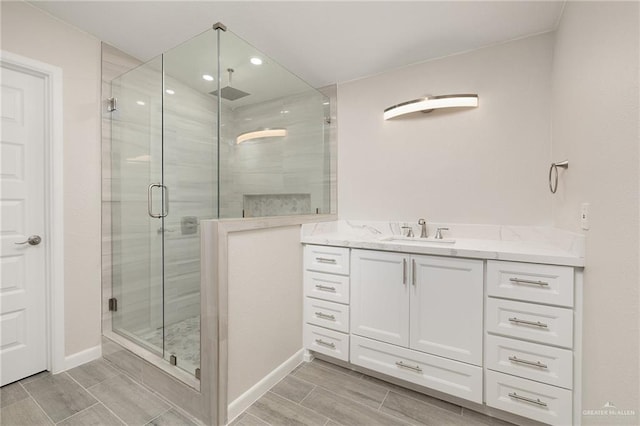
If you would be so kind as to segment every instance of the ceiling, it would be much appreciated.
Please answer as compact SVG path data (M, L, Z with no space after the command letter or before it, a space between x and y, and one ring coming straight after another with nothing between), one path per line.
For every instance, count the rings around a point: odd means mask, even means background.
M466 51L555 29L563 8L564 1L384 1L226 1L29 1L34 5L118 48L144 61L160 54L206 30L218 21L315 87L357 79L414 63Z

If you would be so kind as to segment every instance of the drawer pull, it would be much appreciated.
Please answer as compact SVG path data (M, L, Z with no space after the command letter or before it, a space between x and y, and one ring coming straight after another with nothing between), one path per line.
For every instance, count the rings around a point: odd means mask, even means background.
M537 405L544 407L548 407L547 403L544 402L539 399L534 399L518 395L517 393L513 392L508 394L509 397L522 401Z
M408 365L401 361L399 361L395 363L397 366L411 370L417 372L421 373L422 371L422 370L418 365L414 366Z
M513 362L529 365L546 369L549 367L547 365L542 363L539 361L530 361L522 359L520 359L515 356L509 356L508 359Z
M413 286L416 286L416 260L414 259L412 259L412 282Z
M545 287L545 286L549 286L548 282L541 281L529 280L517 278L510 278L509 281L516 284L526 284L537 285Z
M533 326L543 328L548 328L548 325L544 323L538 321L534 322L533 321L521 320L515 317L511 318L508 318L508 322L509 321L516 324L520 324Z
M316 256L316 261L320 263L336 264L336 259L317 257Z
M320 290L325 291L335 292L336 290L336 288L334 287L326 286L318 284L316 284L315 287Z
M336 316L327 314L320 312L315 312L315 315L320 318L325 319L331 320L335 321L335 317Z
M334 349L336 348L335 344L330 342L326 342L321 339L315 339L315 342L320 345L328 347Z

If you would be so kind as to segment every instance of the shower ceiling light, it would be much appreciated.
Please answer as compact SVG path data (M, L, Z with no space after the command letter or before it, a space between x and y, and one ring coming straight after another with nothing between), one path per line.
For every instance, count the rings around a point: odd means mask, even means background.
M260 58L256 57L252 57L251 59L250 57L250 62L254 65L261 65L263 64L263 60Z
M175 93L175 91L171 89L166 89L165 92L170 95L176 94Z
M429 113L436 109L458 107L478 107L478 94L457 94L451 95L429 96L395 105L384 110L384 119L386 120L403 115L418 112Z
M201 76L203 77L202 78L207 81L213 81L214 79L214 77L210 75L206 74L205 74Z
M145 104L145 102L139 100L135 102L137 103L135 104L141 105L139 106L144 106Z
M274 129L266 129L248 132L238 135L236 142L238 144L252 140L256 139L274 137L282 137L287 136L287 130L283 128L276 128Z

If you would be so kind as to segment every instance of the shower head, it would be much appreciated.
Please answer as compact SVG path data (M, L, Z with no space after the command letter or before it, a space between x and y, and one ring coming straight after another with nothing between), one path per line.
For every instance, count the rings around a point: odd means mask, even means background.
M234 71L232 68L226 69L229 73L229 82L228 86L223 87L220 91L220 95L225 99L233 101L247 96L251 94L232 87L232 75ZM215 96L218 96L218 89L209 93Z

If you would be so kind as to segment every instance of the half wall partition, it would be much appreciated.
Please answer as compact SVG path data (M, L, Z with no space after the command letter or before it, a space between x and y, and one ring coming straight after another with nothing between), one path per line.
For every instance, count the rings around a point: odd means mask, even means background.
M103 201L110 206L111 298L111 331L157 357L163 368L197 389L201 365L200 220L215 219L332 213L331 198L328 99L270 58L222 26L210 30L112 80L110 102L111 144L107 159L110 166L110 190L103 194Z

